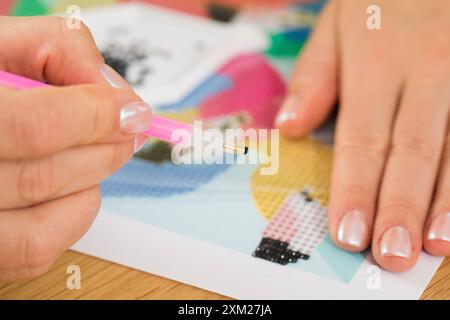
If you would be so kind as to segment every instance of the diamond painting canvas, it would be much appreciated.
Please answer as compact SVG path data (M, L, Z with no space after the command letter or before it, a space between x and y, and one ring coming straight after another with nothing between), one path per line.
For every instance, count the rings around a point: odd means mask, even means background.
M174 165L171 160L171 145L153 139L127 164L101 185L103 200L102 212L88 234L74 246L75 250L238 298L417 298L433 272L440 260L424 254L414 270L395 276L379 270L385 280L383 295L376 290L368 290L366 284L373 266L371 256L364 253L349 253L337 248L330 239L327 228L328 189L332 158L332 145L314 136L295 142L281 139L278 174L266 176L260 174L259 165L252 164ZM239 42L252 45L238 46L236 41L229 42L217 41L217 34L232 34L242 26L218 25L214 22L209 29L208 22L171 14L169 19L180 19L185 26L184 35L193 34L192 30L201 30L202 38L186 36L182 41L172 41L179 30L172 29L165 13L150 6L144 8L130 4L121 9L100 9L86 13L85 17L108 63L112 65L152 103L158 114L186 122L201 120L213 128L272 128L279 105L287 90L285 81L286 61L282 60L293 49L284 50L285 42L276 48L260 40L258 32L241 32ZM141 33L138 37L120 36L132 30L133 21L145 19L146 14L160 17L159 42ZM203 50L222 53L212 64L197 63ZM188 66L196 76L180 82L172 81ZM120 10L127 10L130 14L116 26L114 18ZM171 56L181 48L188 48L187 57ZM164 87L165 95L156 96L154 92ZM300 34L289 34L287 39L299 39ZM167 25L167 38L163 35ZM297 11L304 17L305 11Z

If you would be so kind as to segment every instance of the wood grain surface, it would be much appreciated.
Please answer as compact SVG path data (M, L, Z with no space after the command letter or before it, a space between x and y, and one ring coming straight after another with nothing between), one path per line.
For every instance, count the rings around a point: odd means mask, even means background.
M85 255L71 251L68 251L58 260L49 272L38 278L26 281L22 281L6 284L0 284L0 299L221 299L225 300L230 298L174 281ZM422 295L420 299L443 299L450 300L450 257L446 258ZM66 284L68 274L66 273L68 265L78 265L81 269L81 288L77 290L68 290Z

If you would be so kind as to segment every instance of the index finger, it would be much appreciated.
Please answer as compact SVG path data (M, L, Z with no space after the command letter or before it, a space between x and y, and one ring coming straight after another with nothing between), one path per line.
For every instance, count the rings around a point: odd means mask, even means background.
M0 87L0 158L13 159L38 157L48 155L75 146L123 141L134 138L136 134L143 133L148 129L151 119L151 108L128 90L122 90L100 85L78 85L65 87L50 87L22 90Z

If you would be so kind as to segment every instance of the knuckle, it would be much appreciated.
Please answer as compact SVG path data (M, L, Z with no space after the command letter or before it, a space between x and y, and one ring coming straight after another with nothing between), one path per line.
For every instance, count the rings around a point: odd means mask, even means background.
M413 155L414 157L418 157L427 162L431 161L435 161L439 157L439 153L435 145L431 142L432 140L426 138L425 135L414 134L394 138L391 149L391 152L393 155L398 154L404 154Z
M418 211L418 205L413 201L404 197L400 196L391 196L382 202L384 203L380 206L380 210L389 213L394 213L398 217L404 217L404 218L408 217L410 218L414 213Z
M350 183L343 185L341 189L340 187L342 193L346 195L344 196L347 198L355 199L353 200L368 199L373 193L368 186L361 184L356 183L354 182L350 182Z
M342 134L336 146L336 151L339 153L349 153L351 154L356 152L363 153L377 157L384 157L388 150L389 145L389 141L388 137L382 134L372 133L361 133L356 133Z
M28 203L37 203L50 198L56 193L55 173L58 167L58 164L54 157L24 162L20 171L17 187L17 193L20 199Z
M56 258L57 254L57 248L52 238L50 233L40 228L40 224L38 223L35 228L24 237L23 244L23 264L25 268L31 269L35 269L47 266Z

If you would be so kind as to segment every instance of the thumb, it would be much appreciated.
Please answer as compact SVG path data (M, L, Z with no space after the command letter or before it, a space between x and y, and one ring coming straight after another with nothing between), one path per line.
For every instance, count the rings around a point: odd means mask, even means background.
M335 1L331 1L326 7L321 15L313 33L298 61L292 78L289 87L289 92L278 114L275 124L283 134L289 137L301 137L317 127L326 120L332 109L336 100L338 88L337 79L337 66L338 60L336 43L335 24L336 7Z

